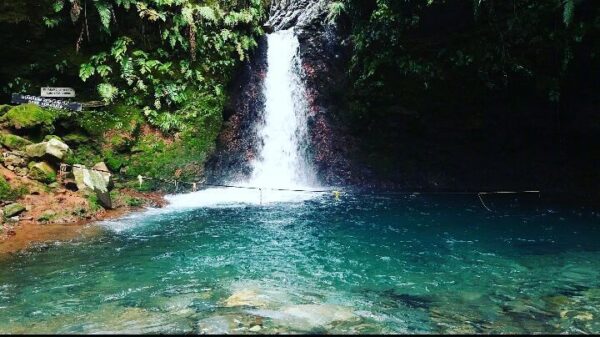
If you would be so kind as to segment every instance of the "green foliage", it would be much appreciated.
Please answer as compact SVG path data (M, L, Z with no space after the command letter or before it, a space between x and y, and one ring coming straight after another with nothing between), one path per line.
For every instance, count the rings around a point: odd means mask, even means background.
M3 176L0 176L0 200L9 200L10 196L12 190L11 187Z
M364 102L377 102L382 106L391 106L399 102L411 108L418 109L424 104L431 106L441 99L457 100L465 94L474 99L481 99L526 83L540 96L544 96L555 102L559 100L564 81L568 80L572 62L578 51L588 53L592 59L600 52L600 45L592 42L600 31L600 11L587 0L521 1L515 2L475 0L471 11L464 3L440 0L417 0L403 1L385 0L355 1L345 0L345 10L351 21L353 52L350 71L355 87L353 93L358 115L374 109L365 106ZM588 5L586 15L576 16L578 7ZM447 97L431 97L445 93ZM436 24L443 20L444 24Z
M40 222L49 222L53 220L57 217L57 214L55 212L51 211L45 211L37 220Z
M0 116L4 115L7 112L11 109L12 109L12 106L10 105L0 104Z
M346 7L344 3L341 1L335 1L331 3L330 3L328 8L328 12L327 21L330 24L334 24L340 15L341 15L346 11Z
M177 140L170 143L157 139L152 135L141 136L136 144L132 149L132 154L128 163L127 175L134 177L140 175L170 179L174 177L175 172L179 171L179 178L195 178L202 174L204 162L214 149L216 138L222 126L222 119L221 112L225 100L224 96L217 97L198 95L183 108L180 115L190 118L185 122L188 127L181 132Z
M87 199L89 206L89 210L93 213L97 212L103 209L103 208L100 204L97 196L95 193L91 193L87 195Z
M572 22L574 14L575 8L575 0L564 0L563 5L564 9L563 10L563 21L566 26L569 26Z
M252 0L227 2L184 0L148 0L140 1L118 0L96 0L86 5L95 7L97 16L89 16L81 10L82 4L79 0L68 1L57 0L55 8L56 15L47 21L54 25L54 20L65 20L63 13L70 12L72 24L81 26L81 36L89 36L91 27L95 27L104 44L100 51L90 43L90 49L97 50L80 66L79 76L83 82L96 82L99 95L108 103L118 99L129 105L141 108L149 122L167 133L181 131L185 128L184 120L189 119L179 113L190 99L190 92L199 92L208 95L221 95L222 87L229 79L238 62L246 59L250 50L256 46L256 37L262 34L261 24L266 15L266 3L261 0ZM77 40L77 48L83 47L84 38ZM115 19L123 18L117 27ZM140 26L144 27L142 34L137 30Z
M127 196L126 196L124 201L129 207L133 207L135 208L143 206L144 202L143 200L138 198Z
M98 85L98 92L104 101L108 103L112 102L114 100L118 93L118 88L117 88L112 85L108 83L103 83Z
M69 145L79 145L84 143L89 142L90 138L80 133L70 133L63 137L63 140Z
M0 200L5 201L14 201L25 195L29 193L28 189L26 187L22 186L13 189L3 176L0 175Z

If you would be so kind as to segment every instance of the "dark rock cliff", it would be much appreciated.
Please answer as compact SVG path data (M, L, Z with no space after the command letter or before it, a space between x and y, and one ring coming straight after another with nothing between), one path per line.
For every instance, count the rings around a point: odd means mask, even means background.
M282 0L273 2L270 19L266 24L267 30L274 31L294 28L300 43L300 57L302 61L302 77L306 85L306 98L309 106L308 119L310 139L311 158L323 183L334 185L348 183L352 176L346 153L352 150L352 143L343 135L347 134L332 117L331 111L337 109L338 93L345 87L345 71L348 54L336 26L327 23L329 0ZM231 106L226 113L226 123L218 142L217 154L211 159L208 166L210 181L234 181L248 176L251 172L250 161L257 153L259 147L254 136L256 132L255 127L260 120L264 106L262 82L266 73L266 39L263 39L252 60L246 63L233 83L231 90L232 95Z
M276 30L294 28L298 37L300 45L300 56L303 68L303 77L306 87L307 101L310 108L308 122L313 162L320 178L323 183L333 185L346 184L359 181L359 170L351 169L348 155L353 149L353 141L347 137L348 133L334 117L339 109L338 102L343 99L342 93L346 87L346 72L349 55L348 44L344 38L347 34L339 30L338 26L327 22L330 0L301 0L297 1L287 0L273 2L271 18L266 25Z
M255 127L261 119L264 106L263 82L267 72L267 40L264 36L259 42L259 46L255 51L249 61L245 62L230 85L231 98L228 106L224 112L225 123L217 142L217 150L207 163L207 180L211 183L218 183L241 180L251 174L250 162L257 155L258 146L255 135L256 131Z

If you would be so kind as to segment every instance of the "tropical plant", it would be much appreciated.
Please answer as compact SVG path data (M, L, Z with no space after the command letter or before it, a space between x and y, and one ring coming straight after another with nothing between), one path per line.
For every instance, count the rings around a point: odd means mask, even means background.
M266 4L261 0L215 1L173 0L56 0L54 5L55 15L45 19L50 28L68 20L76 26L79 32L75 45L77 51L95 51L80 67L79 76L83 81L97 83L98 93L107 102L119 99L130 105L141 107L150 122L166 132L180 129L185 126L179 111L196 91L219 96L237 64L247 58L251 50L257 46L256 37L263 33L261 25L266 13Z

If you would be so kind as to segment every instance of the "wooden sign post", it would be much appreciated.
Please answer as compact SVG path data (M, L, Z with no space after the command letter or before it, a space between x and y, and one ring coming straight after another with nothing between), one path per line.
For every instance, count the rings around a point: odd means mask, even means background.
M43 97L58 98L73 98L76 96L75 91L73 88L65 87L42 87L41 90L41 96Z
M81 103L71 102L60 100L29 95L17 94L13 93L11 102L14 104L23 104L30 103L35 104L41 107L45 107L66 110L78 111L82 111L83 107Z

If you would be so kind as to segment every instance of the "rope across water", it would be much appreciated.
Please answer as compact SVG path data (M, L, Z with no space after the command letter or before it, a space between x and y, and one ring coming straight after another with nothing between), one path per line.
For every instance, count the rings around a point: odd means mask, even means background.
M332 193L336 200L340 200L340 196L345 192L339 189L323 189L319 190L290 188L280 188L223 184L219 184L207 183L203 180L196 180L188 181L176 179L166 179L141 175L136 176L140 187L141 187L145 181L158 181L167 184L173 184L175 192L179 192L179 186L182 185L190 186L192 192L198 191L200 187L227 188L236 189L255 190L260 191L261 204L262 204L262 191L296 192L307 193ZM353 191L352 194L367 195L476 195L484 208L491 212L495 212L487 206L483 199L483 196L490 195L525 194L541 194L540 190L528 190L526 191L487 191L483 192L479 191L381 191L369 192ZM131 176L99 169L91 168L87 168L81 165L72 165L64 163L60 163L59 176L63 178L69 169L78 168L103 173L107 173L121 178L124 180L132 180ZM23 158L29 157L13 153L3 152L5 158L11 155Z

